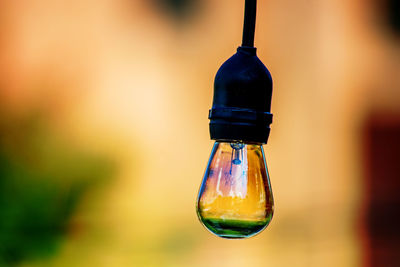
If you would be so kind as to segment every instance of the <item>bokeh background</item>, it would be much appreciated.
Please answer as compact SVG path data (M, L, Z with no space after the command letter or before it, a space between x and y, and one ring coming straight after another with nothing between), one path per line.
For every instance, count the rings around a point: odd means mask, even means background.
M8 0L0 1L0 266L343 266L400 266L400 85L400 9L398 0L277 0L259 1L256 41L259 56L270 70L274 79L273 109L274 119L269 143L265 148L276 205L274 219L266 231L252 239L231 241L212 236L199 223L195 213L195 200L212 145L208 133L208 111L212 102L213 78L220 65L234 53L241 40L244 1L216 0Z

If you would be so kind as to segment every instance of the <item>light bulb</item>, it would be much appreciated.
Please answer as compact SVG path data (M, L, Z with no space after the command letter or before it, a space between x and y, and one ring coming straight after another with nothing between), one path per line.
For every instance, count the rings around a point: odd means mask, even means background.
M217 236L225 238L245 238L253 236L260 232L267 227L271 220L273 215L274 204L272 192L263 149L262 145L241 143L242 142L230 143L216 141L213 147L206 171L203 178L199 192L197 202L197 213L200 220L205 227Z

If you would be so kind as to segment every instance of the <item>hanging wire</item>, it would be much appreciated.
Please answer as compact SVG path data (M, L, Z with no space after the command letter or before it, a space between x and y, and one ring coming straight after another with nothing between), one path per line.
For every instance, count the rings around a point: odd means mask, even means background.
M243 33L242 46L250 47L254 47L255 26L256 22L256 20L257 0L245 0L245 5L244 24Z

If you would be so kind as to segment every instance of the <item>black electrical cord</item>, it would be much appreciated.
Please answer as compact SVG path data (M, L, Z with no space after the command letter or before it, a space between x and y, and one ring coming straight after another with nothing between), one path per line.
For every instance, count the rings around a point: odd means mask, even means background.
M245 0L245 5L244 24L243 33L242 46L249 47L254 47L255 26L256 22L256 20L257 0Z

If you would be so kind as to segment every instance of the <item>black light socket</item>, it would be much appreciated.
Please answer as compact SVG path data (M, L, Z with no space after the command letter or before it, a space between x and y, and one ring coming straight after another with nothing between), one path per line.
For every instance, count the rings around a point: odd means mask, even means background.
M273 85L271 76L269 71L257 56L255 47L250 47L242 46L238 48L236 53L221 66L216 75L214 85L214 89L213 106L209 113L210 125L210 135L212 140L234 142L238 141L249 143L266 144L270 133L270 124L272 123L271 102Z

